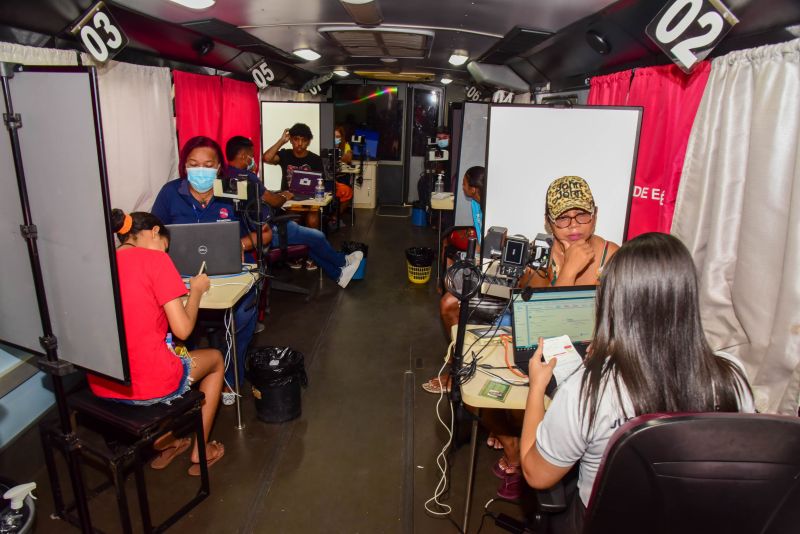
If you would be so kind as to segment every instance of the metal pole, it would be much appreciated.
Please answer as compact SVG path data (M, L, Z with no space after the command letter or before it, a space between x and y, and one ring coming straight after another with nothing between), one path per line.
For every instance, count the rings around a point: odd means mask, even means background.
M464 514L462 526L462 532L466 534L467 532L471 507L472 493L474 482L474 472L477 448L478 421L478 417L476 413L476 418L472 421L470 448L470 459L468 469L468 474L464 510Z
M242 430L245 428L241 420L240 393L240 388L238 370L238 355L236 337L236 331L235 314L232 306L230 309L231 317L231 334L233 358L234 378L236 412L237 416L237 423L235 427L236 430Z

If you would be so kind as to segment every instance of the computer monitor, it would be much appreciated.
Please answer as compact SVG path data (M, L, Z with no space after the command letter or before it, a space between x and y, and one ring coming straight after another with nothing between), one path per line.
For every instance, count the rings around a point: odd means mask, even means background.
M595 321L596 286L576 286L572 287L535 288L528 301L521 296L524 290L514 289L512 296L512 330L516 365L527 369L528 361L538 346L538 337L547 338L568 335L579 353L583 356L593 336Z
M377 158L379 135L376 131L365 129L356 129L354 133L357 136L363 136L365 141L366 149L366 155L369 159L376 160ZM354 156L360 156L361 152L361 145L352 142L351 147Z

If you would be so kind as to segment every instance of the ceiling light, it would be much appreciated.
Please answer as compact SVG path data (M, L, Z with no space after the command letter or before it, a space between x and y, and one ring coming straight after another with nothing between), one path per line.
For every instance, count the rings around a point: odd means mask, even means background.
M349 75L349 71L343 68L338 68L333 70L333 73L338 76L344 78L342 77L346 77Z
M376 26L383 22L383 18L377 3L373 0L340 0L340 3L356 23L361 26Z
M380 59L380 60L385 63L395 63L398 61L397 58L389 57L384 57Z
M450 78L445 76L440 79L441 83L445 85L450 84L453 80Z
M449 63L455 66L460 66L467 62L469 58L468 52L464 50L455 50L449 59Z
M305 48L301 49L297 49L293 51L294 55L308 61L313 61L320 58L321 56L320 54L313 50Z
M215 4L215 0L169 0L185 7L198 10L203 9L209 8Z

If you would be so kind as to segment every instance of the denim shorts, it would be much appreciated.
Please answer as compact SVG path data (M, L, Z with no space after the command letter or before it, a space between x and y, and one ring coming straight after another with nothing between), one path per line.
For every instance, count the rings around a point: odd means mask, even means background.
M124 404L140 406L148 406L160 403L170 405L173 400L180 398L191 389L192 380L190 376L191 358L175 355L175 357L180 359L183 367L183 373L177 389L173 392L162 397L144 400L122 399L108 399Z

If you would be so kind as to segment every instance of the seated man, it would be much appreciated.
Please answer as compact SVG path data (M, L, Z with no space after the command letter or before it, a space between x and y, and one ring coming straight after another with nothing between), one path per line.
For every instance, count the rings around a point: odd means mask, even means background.
M363 255L362 251L356 251L348 255L335 251L321 231L311 228L301 226L291 220L287 224L287 245L308 245L312 260L320 266L328 277L337 282L342 288L346 287L358 268ZM279 208L289 197L285 192L275 193L268 191L252 171L254 164L254 150L252 141L242 136L234 136L226 144L226 156L230 167L248 173L248 179L258 182L263 199L270 207ZM271 246L277 247L281 245L276 226L273 225Z
M282 171L281 189L286 191L289 187L294 170L298 170L324 173L324 164L322 159L319 155L309 151L308 147L313 137L311 130L306 124L296 123L289 129L285 130L278 141L264 152L262 159L264 163L280 166ZM320 228L320 216L317 209L310 209L305 212L305 225L312 228ZM291 149L281 149L287 142L291 143Z
M179 178L166 183L159 193L150 211L165 224L182 224L230 221L239 221L243 254L254 249L256 241L255 232L250 232L245 221L241 220L231 199L215 197L213 193L213 182L221 173L223 162L223 154L218 144L210 138L198 136L187 141L181 150L179 165ZM238 359L239 383L243 383L244 360L255 330L257 317L256 292L253 287L234 307L234 318L236 326L236 347ZM232 405L235 399L231 393L234 385L233 365L228 365L225 376L227 394L223 394L223 404ZM262 233L264 243L269 243L272 238L272 229L266 225Z

